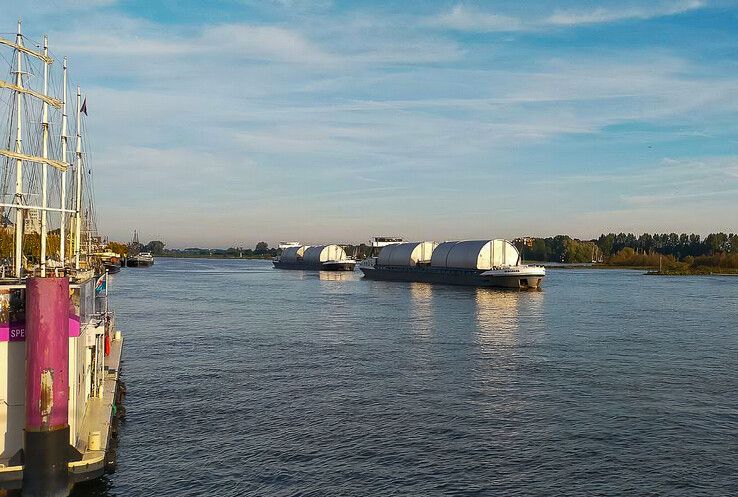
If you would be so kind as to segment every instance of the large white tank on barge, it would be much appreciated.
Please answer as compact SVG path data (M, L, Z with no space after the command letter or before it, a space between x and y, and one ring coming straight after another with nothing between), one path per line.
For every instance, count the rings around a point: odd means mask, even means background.
M406 243L384 247L377 258L362 264L360 268L367 279L435 283L457 285L465 285L522 289L539 289L546 272L543 267L521 265L519 251L509 242L502 239L485 240L451 241L436 245L432 242ZM428 250L433 251L428 265Z
M438 244L429 240L424 242L407 242L388 245L382 248L377 260L377 263L381 265L402 266L416 266L419 264L430 263L433 251Z
M290 247L284 248L280 256L281 260L285 262L292 263L296 263L303 260L305 250L309 248L309 246L288 246Z
M498 267L519 265L520 256L516 247L506 240L502 239L488 240L447 241L438 245L433 252L431 262L431 267L487 270Z
M307 264L319 265L325 262L332 261L340 261L347 260L348 257L344 249L338 245L332 244L330 245L324 245L310 246L305 249L303 255L303 261Z

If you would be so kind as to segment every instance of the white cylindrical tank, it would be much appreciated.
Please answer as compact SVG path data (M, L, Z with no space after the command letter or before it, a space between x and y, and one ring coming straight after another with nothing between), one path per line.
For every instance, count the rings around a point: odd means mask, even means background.
M313 264L317 265L329 261L336 261L348 259L347 255L343 248L334 244L329 245L325 245L311 246L306 249L303 254L303 261L308 264Z
M303 258L304 252L308 247L304 246L294 246L283 249L280 259L281 261L293 263L297 262Z
M415 266L419 263L426 263L430 262L433 251L437 244L431 241L423 242L408 242L389 245L384 247L381 251L378 257L377 263L381 265L406 266Z
M432 254L431 267L441 267L488 270L494 267L518 265L519 261L519 254L514 245L503 239L488 240L450 241L438 245Z

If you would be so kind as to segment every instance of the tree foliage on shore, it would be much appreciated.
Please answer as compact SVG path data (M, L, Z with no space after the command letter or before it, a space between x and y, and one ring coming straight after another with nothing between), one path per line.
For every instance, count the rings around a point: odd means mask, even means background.
M277 248L270 248L268 243L261 241L256 244L254 248L235 247L225 248L203 248L193 247L182 249L165 249L161 255L168 257L193 258L247 258L266 259L277 256L281 251Z
M127 255L129 251L128 245L124 243L112 241L107 243L107 250L120 255L123 256Z
M664 255L671 255L678 259L682 259L688 256L695 257L725 253L738 253L738 234L714 233L709 235L702 239L699 234L674 233L650 234L644 234L637 236L632 233L611 233L600 235L596 242L600 250L606 258L626 248L631 248L640 253L658 253Z
M525 260L553 262L578 263L590 262L596 258L597 254L597 247L593 241L583 241L571 238L567 235L556 235L558 236L546 238L536 238L530 247L519 241L515 244Z
M40 255L41 237L39 233L28 233L23 235L23 253L30 261L37 261ZM0 259L12 259L14 255L14 249L15 237L13 232L9 230L2 230L0 233ZM47 256L53 259L58 257L60 250L61 240L59 230L49 231L47 238Z
M582 241L563 235L545 238L535 238L530 247L519 239L516 244L526 260L550 262L582 263L596 261L618 266L661 268L665 271L682 272L705 272L707 268L738 269L738 234L714 233L703 238L697 234L676 233L644 234L637 236L633 233L603 234L596 240Z

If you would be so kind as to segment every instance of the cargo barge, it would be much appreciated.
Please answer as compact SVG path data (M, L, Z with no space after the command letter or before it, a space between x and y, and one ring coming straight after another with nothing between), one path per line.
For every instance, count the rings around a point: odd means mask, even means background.
M441 284L520 289L540 289L546 268L521 264L519 252L511 243L505 240L487 240L452 241L439 244L432 242L411 242L392 244L383 248L377 257L373 257L362 262L359 267L366 279L394 281L424 282Z
M154 263L154 258L152 254L148 252L142 252L140 253L129 257L126 262L127 267L151 267Z
M297 245L284 248L282 254L273 259L273 264L276 269L304 270L331 271L355 271L356 261L348 256L343 248L338 245L332 244L330 245L307 246Z

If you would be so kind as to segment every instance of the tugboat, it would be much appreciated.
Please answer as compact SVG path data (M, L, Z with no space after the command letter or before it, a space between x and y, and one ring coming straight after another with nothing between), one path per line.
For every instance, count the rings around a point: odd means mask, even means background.
M539 266L523 265L518 251L513 244L505 239L484 240L450 241L439 244L432 242L414 242L398 243L385 246L378 255L362 262L359 268L367 279L398 281L406 281L519 289L539 289L545 274L545 268Z
M67 124L67 59L53 80L62 82L61 95L49 95L49 73L61 65L50 56L46 36L40 51L22 35L20 20L14 41L0 37L0 49L13 51L0 57L0 65L7 63L14 82L0 81L3 122L10 123L10 135L0 143L14 145L12 150L0 148L1 161L0 188L3 198L14 198L13 202L0 204L0 219L15 219L1 234L15 241L2 256L9 261L0 268L0 481L0 495L6 495L7 490L20 489L24 496L68 496L75 483L96 478L115 470L117 425L123 410L121 403L125 391L120 379L123 336L116 329L115 314L108 306L107 276L93 246L94 221L90 167L80 114L87 112L78 86L76 96L76 137L73 172L68 161ZM60 123L49 123L49 106L59 109ZM30 239L40 240L38 245L23 243ZM59 130L61 134L51 138L51 130ZM84 252L81 233L87 234ZM76 184L68 196L67 184ZM55 159L49 151L59 152ZM59 144L51 147L50 139Z
M283 250L282 254L273 259L274 268L283 269L312 270L325 271L355 271L356 261L348 256L343 248L338 245L332 244L330 245L307 246L297 245L289 246Z

